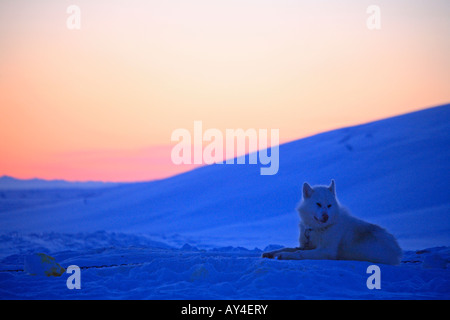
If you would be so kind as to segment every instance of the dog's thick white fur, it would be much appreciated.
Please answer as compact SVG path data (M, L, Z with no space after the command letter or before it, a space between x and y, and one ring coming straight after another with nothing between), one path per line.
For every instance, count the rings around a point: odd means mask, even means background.
M366 222L350 215L348 211L340 205L336 197L335 183L332 179L330 186L317 186L313 188L306 182L303 186L303 198L297 209L301 219L300 226L300 247L294 248L285 248L270 252L263 253L263 258L289 259L294 260L306 259L355 260L394 265L400 264L402 251L393 235L377 225Z

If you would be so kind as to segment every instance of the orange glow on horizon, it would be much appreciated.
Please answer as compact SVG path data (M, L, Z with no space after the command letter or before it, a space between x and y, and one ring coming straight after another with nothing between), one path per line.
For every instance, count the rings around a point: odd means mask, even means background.
M23 178L117 181L140 181L164 178L196 167L171 164L170 151L175 143L170 141L171 133L178 128L192 128L194 120L202 120L206 128L228 129L279 129L281 143L329 130L371 121L450 102L450 73L450 4L447 0L396 2L380 0L381 30L368 30L366 8L372 3L356 0L338 2L245 0L239 1L174 0L160 1L76 1L81 11L81 30L69 30L66 25L68 1L31 2L22 0L0 1L0 174Z

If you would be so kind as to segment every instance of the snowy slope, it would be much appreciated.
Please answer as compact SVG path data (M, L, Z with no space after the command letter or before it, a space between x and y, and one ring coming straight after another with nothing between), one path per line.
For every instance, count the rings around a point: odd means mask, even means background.
M215 165L204 167L164 180L91 190L0 190L0 298L5 299L186 299L450 299L450 190L446 182L450 180L450 104L354 127L327 132L280 146L280 170L276 176L260 176L259 165ZM296 246L298 237L298 217L294 209L299 200L302 183L327 184L332 177L336 180L338 197L355 215L383 226L396 236L405 252L401 266L381 266L382 290L369 290L366 285L368 263L352 261L275 261L260 258L262 250L269 245ZM24 257L37 252L51 254L64 269L74 263L82 268L82 290L68 290L65 284L68 274L57 278L33 277L24 272Z
M201 246L237 246L262 248L271 243L296 246L298 235L298 218L295 207L300 198L300 187L304 181L314 184L327 184L332 177L336 180L338 197L355 215L381 225L396 235L404 249L413 249L450 244L450 189L446 181L450 181L450 104L359 126L332 131L289 143L280 146L280 170L275 176L260 176L260 165L214 165L200 168L165 180L127 185L96 191L76 197L58 197L52 202L5 212L2 208L8 201L8 197L0 198L0 232L91 232L99 230L148 234L166 239L168 243L181 245L186 242Z

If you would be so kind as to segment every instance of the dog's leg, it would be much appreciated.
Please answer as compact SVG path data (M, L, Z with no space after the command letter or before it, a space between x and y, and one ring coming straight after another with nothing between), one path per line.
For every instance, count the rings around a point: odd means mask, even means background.
M274 255L273 258L281 260L301 260L305 259L316 260L335 260L337 256L337 250L330 248L319 248L321 249L303 250L298 250L294 252L279 252Z
M284 248L277 250L263 253L262 256L263 258L267 258L272 259L281 253L285 252L288 253L296 252L297 251L302 249L298 247L294 248Z

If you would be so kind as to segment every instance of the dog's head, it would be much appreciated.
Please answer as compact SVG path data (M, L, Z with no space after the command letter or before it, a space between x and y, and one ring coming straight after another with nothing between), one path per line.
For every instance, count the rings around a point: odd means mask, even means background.
M319 186L311 187L306 181L303 185L303 198L297 210L298 210L301 218L304 223L312 227L325 227L333 223L339 214L338 203L336 196L335 182L332 179L330 186Z

